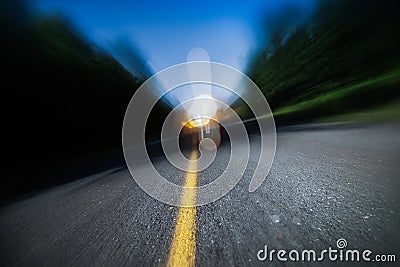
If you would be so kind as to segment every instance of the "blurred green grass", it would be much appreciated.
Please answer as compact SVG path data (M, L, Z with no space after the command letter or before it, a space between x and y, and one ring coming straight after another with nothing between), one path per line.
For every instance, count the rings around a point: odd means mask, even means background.
M329 121L340 120L363 120L368 119L368 115L374 114L374 112L364 112L373 107L379 107L378 110L386 110L387 105L386 102L387 96L399 96L400 91L398 86L400 85L400 69L395 71L358 83L339 89L329 91L309 100L304 101L291 105L285 106L274 111L274 116L278 118L283 118L286 116L299 119L311 117L318 118L318 113L322 117L330 116ZM390 111L386 112L389 115L398 109L392 108L392 104L390 104ZM363 112L348 112L353 110L366 110ZM384 117L384 112L380 112L382 120ZM346 116L336 115L344 113L348 114ZM381 108L382 102L384 107ZM353 113L353 118L350 117ZM318 121L323 121L323 118Z
M371 109L362 110L357 112L343 114L331 116L320 118L314 121L318 123L343 122L398 122L400 117L400 99L393 102L377 108Z

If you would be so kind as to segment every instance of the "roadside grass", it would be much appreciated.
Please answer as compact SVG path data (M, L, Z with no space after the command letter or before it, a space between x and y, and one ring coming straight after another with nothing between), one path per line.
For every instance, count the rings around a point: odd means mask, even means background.
M321 121L354 120L367 120L369 115L373 119L393 116L400 110L398 101L393 104L386 104L392 102L400 97L400 68L396 70L370 79L369 80L350 85L340 89L326 93L311 99L277 109L273 113L277 120L288 121L317 120Z
M355 112L326 117L319 118L314 121L318 123L343 122L352 122L350 121L359 122L400 122L400 100L396 100L396 101L378 108L359 111L360 112Z

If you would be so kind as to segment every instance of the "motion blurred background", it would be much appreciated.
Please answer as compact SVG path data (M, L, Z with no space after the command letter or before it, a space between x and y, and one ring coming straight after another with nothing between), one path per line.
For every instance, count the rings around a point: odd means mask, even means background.
M370 122L397 121L400 113L400 48L398 5L397 1L348 0L246 1L239 3L228 1L181 2L177 1L90 1L38 0L34 1L4 0L0 5L2 84L2 138L1 201L7 201L16 196L82 177L123 162L121 150L121 130L125 110L136 89L149 77L165 67L186 61L186 55L193 47L201 47L208 51L211 60L233 66L250 76L264 93L274 113L277 126L319 122ZM149 142L155 142L159 137L161 123L174 104L166 96L153 111L148 124L147 134ZM247 106L238 100L231 104L244 120L252 121L252 115Z

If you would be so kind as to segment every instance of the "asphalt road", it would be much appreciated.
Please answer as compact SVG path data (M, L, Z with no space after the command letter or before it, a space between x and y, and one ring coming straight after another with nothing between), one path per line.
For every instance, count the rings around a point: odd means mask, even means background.
M299 250L308 249L321 250L336 246L336 239L345 238L349 248L370 249L376 254L395 254L400 258L400 127L396 125L370 125L359 127L296 127L283 130L278 133L277 153L270 174L262 186L252 194L248 192L249 179L256 163L258 138L253 136L251 142L254 151L244 177L227 196L211 204L197 208L195 215L195 262L197 266L214 266L281 265L275 259L273 263L257 261L257 252L266 245L271 249ZM100 266L166 266L177 222L178 209L158 202L147 195L138 187L125 168L117 168L50 189L35 196L8 204L0 209L0 266ZM212 180L222 172L229 156L229 146L221 146L218 152L217 161L208 170L197 174L198 184ZM185 179L185 173L177 171L161 158L154 161L158 169L173 181L182 183Z

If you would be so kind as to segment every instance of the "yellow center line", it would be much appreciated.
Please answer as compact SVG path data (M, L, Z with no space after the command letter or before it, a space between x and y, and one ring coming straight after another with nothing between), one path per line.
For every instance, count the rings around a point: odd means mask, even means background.
M196 200L196 196L197 174L194 172L188 172L186 176L184 187L181 200L181 207L179 208L175 230L173 238L167 263L167 267L194 266L195 264L196 241L195 237L196 227L196 209L195 204ZM191 154L191 160L195 160L198 156L196 151ZM190 171L196 169L196 163L192 163L189 167Z

